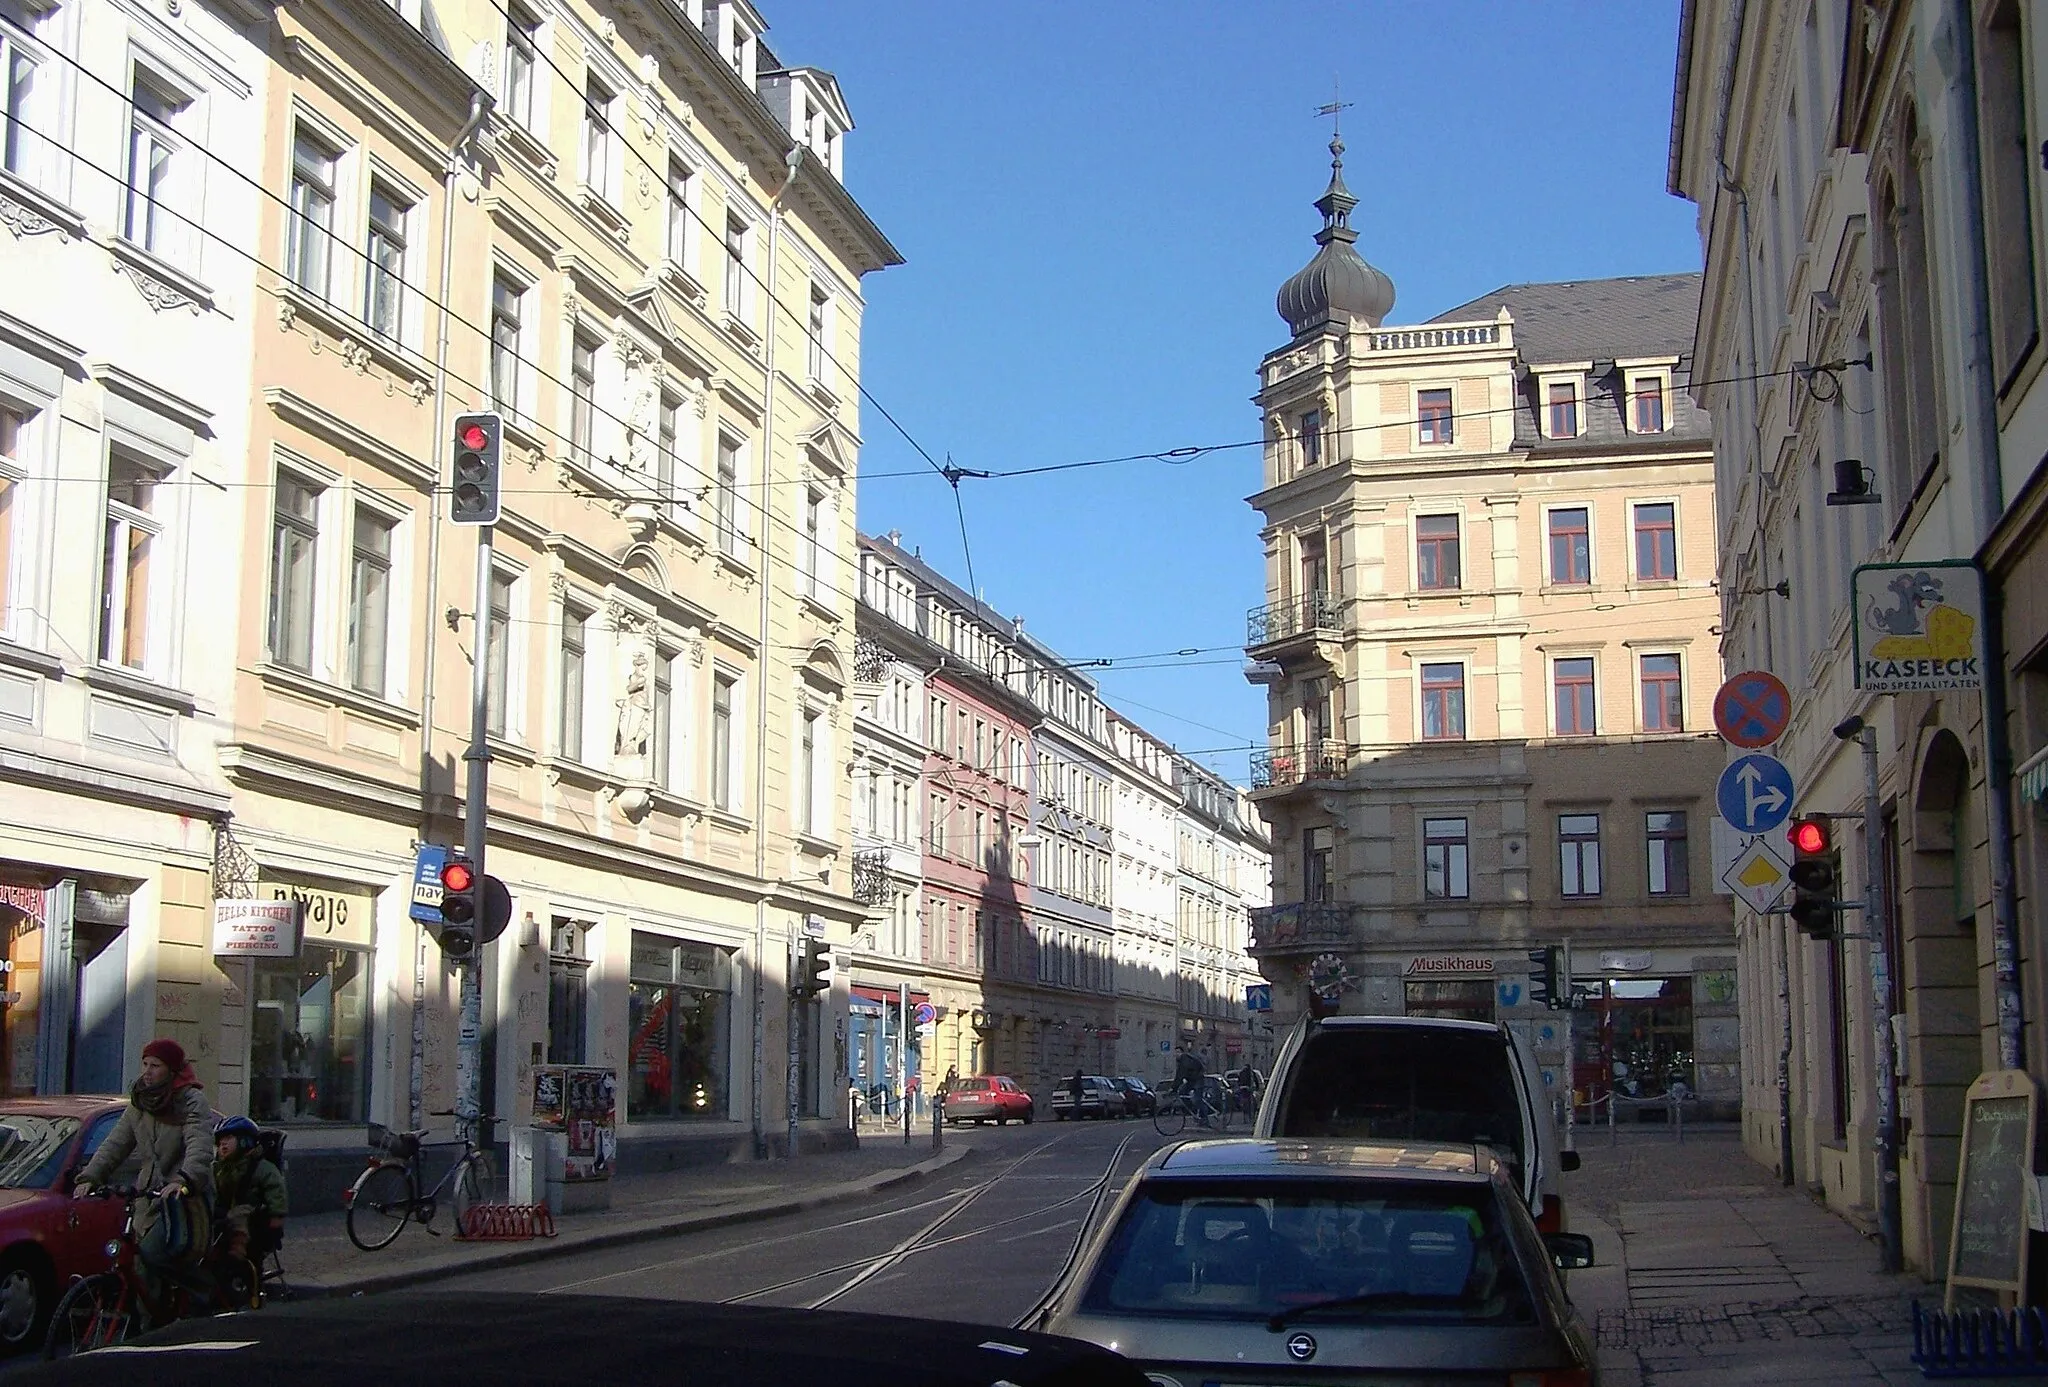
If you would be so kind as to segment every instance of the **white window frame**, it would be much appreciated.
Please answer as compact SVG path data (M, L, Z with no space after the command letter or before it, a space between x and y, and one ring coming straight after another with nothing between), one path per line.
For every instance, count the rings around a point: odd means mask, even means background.
M491 661L503 660L502 698L498 704L498 725L487 730L489 736L518 746L527 743L525 711L527 690L528 632L531 624L523 616L528 600L528 573L523 567L503 559L494 559L491 577L508 579L508 618L505 631L490 639ZM489 608L479 616L479 626L491 620ZM491 683L492 673L487 669L486 684Z
M63 154L71 143L72 82L65 35L69 13L79 6L54 3L39 7L21 0L0 4L0 169L23 183L54 196L61 196L61 172L68 166ZM33 73L26 100L18 100L13 81L16 61L25 59Z
M832 295L825 286L815 280L809 285L806 354L808 379L829 388L828 373L832 355L827 348L831 333Z
M1474 740L1473 723L1473 667L1475 652L1463 650L1443 653L1418 651L1411 653L1412 682L1411 707L1415 742L1433 744L1448 744ZM1454 665L1461 666L1462 729L1456 737L1430 738L1425 736L1423 672L1424 665Z
M505 115L528 133L539 134L545 129L545 74L549 71L541 56L546 50L545 22L530 9L516 0L510 0L506 8L504 45L505 51L500 97ZM513 87L515 70L514 53L521 48L525 49L523 61L519 66L526 76L523 91L516 92ZM520 42L513 41L516 33Z
M744 788L744 738L741 733L744 722L747 690L744 672L721 663L715 666L706 703L707 724L712 731L707 741L705 798L713 807L727 814L744 814L746 807ZM717 691L722 685L729 690L723 769L726 792L722 799L718 793L720 771L717 729Z
M604 354L604 339L579 321L571 324L569 335L569 368L566 381L566 448L571 459L587 468L595 464L598 408L597 396L600 357Z
M23 617L34 617L44 606L32 586L38 573L44 527L37 514L44 491L33 479L47 471L48 442L54 435L54 400L24 397L10 390L0 390L0 410L18 418L15 457L0 456L0 480L8 484L4 509L0 509L0 636L27 644L31 632Z
M1677 495L1630 497L1627 503L1627 567L1628 581L1631 586L1665 587L1682 581L1685 573L1683 536L1682 503ZM1645 577L1640 574L1637 559L1637 512L1645 506L1669 506L1672 512L1673 572L1669 578Z
M344 596L341 682L361 694L393 703L402 702L406 685L405 655L410 645L404 628L408 613L400 597L409 590L409 513L386 504L378 493L369 487L351 486L346 497L348 532L347 572L344 576ZM384 622L383 679L379 687L367 687L357 681L355 660L357 524L366 514L389 526L390 542Z
M534 392L532 383L535 373L532 346L538 330L534 279L506 262L495 261L486 280L489 334L486 386L490 404L508 420L531 429ZM501 281L516 292L512 295L517 316L513 324L511 363L512 399L500 397L500 345L498 341L498 286Z
M1551 440L1575 439L1584 435L1587 427L1588 397L1585 368L1538 373L1538 430L1541 437ZM1573 393L1575 430L1570 434L1562 435L1552 431L1550 412L1552 386L1570 386Z
M722 428L718 432L718 449L714 466L714 526L719 554L732 562L751 567L747 551L749 538L743 489L747 472L749 443L744 439ZM731 480L728 486L725 465L728 451L732 462Z
M592 66L587 66L579 106L579 174L586 192L607 204L616 203L621 180L617 177L621 155L622 134L616 114L620 101L618 84Z
M161 680L170 643L167 629L171 604L168 590L177 573L169 483L173 465L122 440L107 439L102 454L102 498L94 648L97 664ZM151 579L145 594L144 629L140 664L130 663L123 656L131 623L124 580L118 601L108 589L108 551L127 552L137 531L147 536L152 546ZM150 475L152 509L144 512L114 500L110 493L111 469L117 453ZM125 564L118 577L125 580Z
M323 663L321 638L323 541L331 487L326 479L306 470L280 464L273 473L267 555L266 652L270 663L306 676L320 678ZM287 651L282 649L285 617L280 565L280 529L296 530L308 543L306 582L303 613L305 650L303 663L295 663ZM311 516L286 516L279 508L287 484L304 492L311 501Z
M724 308L727 314L744 324L751 322L752 291L748 269L754 229L751 221L729 205L726 212L726 224L721 243L721 253L725 261L723 279Z
M591 677L593 670L592 632L598 606L570 592L560 601L551 661L552 674L554 752L560 759L586 765L590 751ZM577 659L574 716L569 706L569 655L573 644Z
M664 175L664 209L663 244L665 261L690 275L697 260L698 230L695 224L698 194L702 181L693 162L671 149ZM678 174L683 182L680 194L676 186Z
M1647 735L1678 735L1688 731L1692 712L1689 694L1689 669L1685 650L1680 646L1659 644L1640 647L1632 650L1635 677L1634 681L1635 727ZM1644 698L1644 660L1651 658L1675 658L1678 662L1678 680L1680 699L1680 727L1651 729L1647 725L1647 704ZM1596 706L1598 698L1596 673Z
M422 314L414 311L421 259L426 199L418 188L392 173L380 163L373 163L365 183L362 225L363 263L362 320L381 341L396 347L419 348ZM374 211L380 192L397 211L395 230L399 249L395 278L394 323L388 328L379 324L375 310L375 292L385 273L372 253L373 243L380 230Z
M345 144L338 143L324 126L301 118L294 121L289 155L287 229L285 272L293 285L325 304L337 299L338 238L335 230L343 197L343 163L348 150ZM313 168L300 157L303 146L325 163L325 169Z
M201 91L149 54L134 50L130 55L127 87L121 223L123 241L186 273L197 273L199 257L197 230L203 204L203 161L191 131L204 128ZM163 183L145 191L137 186L137 162L145 147L162 152L166 171ZM146 114L132 99L139 88L150 87L167 108L168 119Z
M648 767L650 776L658 788L668 791L687 785L684 750L688 742L688 722L682 711L688 707L688 660L676 645L657 640L654 647L650 679L651 729ZM667 707L663 707L665 689Z
M791 744L797 748L797 772L792 778L792 809L799 836L815 840L830 839L831 749L831 723L829 705L807 695L797 701L795 734ZM807 732L810 746L804 746Z

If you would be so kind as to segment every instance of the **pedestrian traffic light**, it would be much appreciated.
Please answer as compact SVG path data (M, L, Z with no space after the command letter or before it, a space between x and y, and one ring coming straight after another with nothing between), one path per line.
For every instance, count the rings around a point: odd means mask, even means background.
M437 940L444 954L454 958L465 958L475 950L477 930L477 908L480 880L467 858L451 857L440 869L442 923Z
M1831 828L1828 818L1817 815L1794 820L1787 834L1795 856L1788 873L1794 894L1787 912L1795 925L1811 937L1827 940L1835 934L1837 874Z
M452 523L477 526L495 524L500 517L500 484L502 417L495 413L460 414L454 421L454 453L449 517Z
M1560 978L1562 949L1553 945L1528 951L1527 955L1530 965L1529 1000L1531 1005L1555 1008L1569 1004L1569 998L1561 995Z
M832 984L833 961L830 946L826 941L813 937L806 937L803 941L798 974L793 990L799 996L808 997L820 995L829 991Z

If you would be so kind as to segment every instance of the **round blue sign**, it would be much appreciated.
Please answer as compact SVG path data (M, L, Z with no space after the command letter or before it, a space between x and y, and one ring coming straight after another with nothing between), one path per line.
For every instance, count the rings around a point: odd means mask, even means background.
M1722 817L1739 832L1752 835L1769 832L1789 818L1794 798L1794 782L1789 769L1774 757L1756 752L1739 758L1724 769L1717 786L1717 805Z

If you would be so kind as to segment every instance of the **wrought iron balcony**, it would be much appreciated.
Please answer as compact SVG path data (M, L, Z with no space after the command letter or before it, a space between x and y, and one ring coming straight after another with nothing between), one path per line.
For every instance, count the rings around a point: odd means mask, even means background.
M887 867L889 855L888 848L871 848L857 851L852 858L852 893L856 900L867 905L887 904L890 888Z
M1301 747L1286 747L1253 754L1249 760L1253 790L1299 785L1309 781L1333 781L1345 779L1349 766L1350 750L1345 742L1326 739L1308 743Z
M1349 940L1356 906L1349 903L1312 901L1290 903L1254 908L1249 913L1252 952L1271 951L1341 944Z
M1326 591L1316 590L1301 596L1251 609L1247 619L1247 649L1318 632L1337 632L1340 628L1340 604L1336 596Z
M857 633L854 648L854 675L856 683L872 685L880 683L888 661L888 652L880 643L864 633Z

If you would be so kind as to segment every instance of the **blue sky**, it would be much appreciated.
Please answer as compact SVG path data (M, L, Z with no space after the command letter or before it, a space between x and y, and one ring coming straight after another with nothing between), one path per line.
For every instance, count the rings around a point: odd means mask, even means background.
M1314 201L1327 182L1329 123L1313 115L1339 79L1360 252L1395 280L1394 322L1417 322L1505 283L1691 270L1700 263L1692 207L1664 192L1677 1L1165 3L1161 0L1059 6L1015 0L760 0L779 58L836 72L858 125L847 146L847 184L909 262L865 281L864 384L928 452L966 468L1000 470L1257 438L1260 420L1249 401L1260 356L1286 342L1274 291L1313 254ZM1108 701L1190 753L1264 742L1265 697L1240 675L1245 609L1264 601L1257 516L1242 499L1259 487L1258 450L1247 447L1176 465L1144 462L961 485L974 578L986 598L1071 659L1114 658L1098 675ZM969 573L950 490L926 466L903 436L866 406L858 523L869 533L892 530L963 586ZM1197 758L1241 781L1245 750ZM1186 649L1206 653L1168 661L1127 658Z

